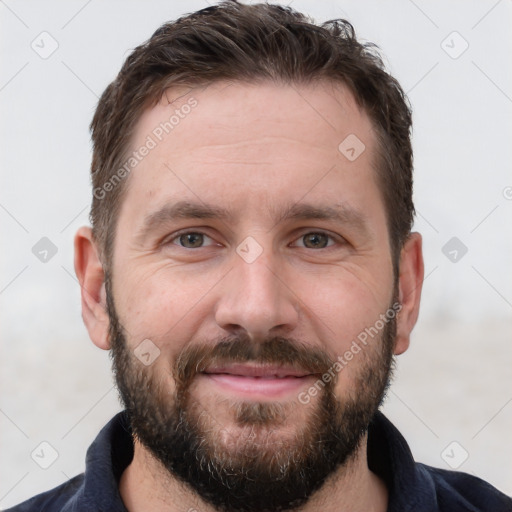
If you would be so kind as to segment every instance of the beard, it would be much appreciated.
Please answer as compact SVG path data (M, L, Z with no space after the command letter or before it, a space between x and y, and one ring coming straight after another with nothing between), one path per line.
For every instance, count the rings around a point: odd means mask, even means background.
M110 321L110 338L115 379L128 416L133 435L165 469L168 476L180 481L216 509L223 512L252 512L293 510L305 504L338 469L345 467L355 457L372 419L383 401L392 373L396 321L394 317L385 324L381 335L376 337L355 356L353 378L345 397L337 397L334 390L339 374L326 383L321 379L335 363L322 349L312 347L292 338L270 337L260 342L253 342L247 335L233 336L202 344L190 343L181 351L166 373L154 371L155 366L144 366L133 354L115 310L110 287L107 280L107 304ZM242 400L220 400L215 406L225 408L233 418L228 425L219 423L209 406L194 398L195 385L202 371L216 363L248 363L286 365L318 375L318 395L306 405L298 400L259 402ZM305 419L295 422L290 417L302 407ZM175 384L174 389L168 385L171 374ZM235 422L235 433L229 431Z

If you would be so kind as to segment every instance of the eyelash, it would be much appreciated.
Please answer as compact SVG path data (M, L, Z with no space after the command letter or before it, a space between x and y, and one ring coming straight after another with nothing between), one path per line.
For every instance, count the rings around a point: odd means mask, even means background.
M318 249L311 249L314 250L327 249L331 247L336 244L342 244L347 242L343 238L338 235L334 235L322 230L303 231L298 237L294 239L294 242L300 239L303 239L306 235L311 234L318 234L328 236L329 242L331 241L335 243L326 246L326 247ZM184 247L177 243L174 242L182 236L189 234L198 234L208 238L213 241L213 238L208 235L202 231L198 230L186 230L177 232L173 237L164 241L164 245L171 244L175 245L181 248L190 250L204 248L209 246L202 246L198 248L190 248ZM305 247L301 247L305 249L310 249Z
M179 245L178 243L174 243L177 240L182 236L185 235L190 234L194 234L203 235L203 236L208 238L213 241L213 238L209 236L205 233L201 231L193 230L185 230L187 231L182 231L177 233L171 238L169 239L167 243L173 243L176 245L184 249L190 249L192 248L187 248ZM202 248L204 247L199 247Z

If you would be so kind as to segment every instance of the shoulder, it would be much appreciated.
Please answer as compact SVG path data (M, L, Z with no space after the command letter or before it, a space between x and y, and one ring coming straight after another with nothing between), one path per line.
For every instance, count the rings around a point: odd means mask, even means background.
M438 505L440 511L459 512L487 512L492 510L494 512L512 512L512 498L510 498L487 482L475 476L466 473L435 468L418 462L416 465L419 472L431 481L435 489Z
M15 506L4 511L5 512L64 512L68 510L72 510L72 503L80 493L83 488L84 473L73 478L53 489L33 497Z

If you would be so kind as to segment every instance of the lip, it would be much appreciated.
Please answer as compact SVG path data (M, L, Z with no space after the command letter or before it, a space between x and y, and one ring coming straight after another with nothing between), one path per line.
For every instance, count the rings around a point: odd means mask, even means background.
M289 367L277 366L257 366L236 364L238 365L211 367L198 375L207 381L209 386L213 386L223 393L233 394L254 400L261 399L281 399L293 393L298 394L309 382L316 375Z
M232 364L234 365L216 366L209 367L202 372L206 374L223 374L243 377L264 378L281 378L292 377L297 378L311 375L309 372L296 369L292 367L272 365L260 365Z

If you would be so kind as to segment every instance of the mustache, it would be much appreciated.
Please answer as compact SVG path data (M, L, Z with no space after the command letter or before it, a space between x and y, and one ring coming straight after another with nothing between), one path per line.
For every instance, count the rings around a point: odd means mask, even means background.
M318 347L312 347L297 340L276 336L267 338L261 342L251 340L247 334L234 337L222 338L214 344L194 344L183 349L176 359L173 370L173 377L180 388L185 390L197 374L204 372L210 365L223 365L233 363L248 363L281 365L291 366L298 370L313 374L324 374L331 368L335 361L322 349Z

